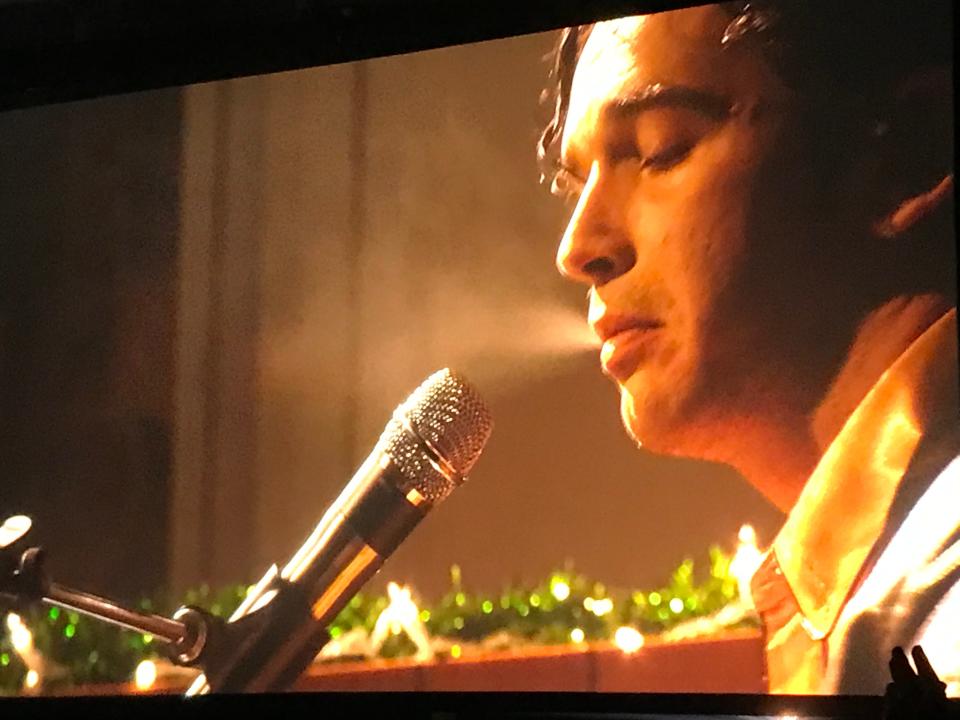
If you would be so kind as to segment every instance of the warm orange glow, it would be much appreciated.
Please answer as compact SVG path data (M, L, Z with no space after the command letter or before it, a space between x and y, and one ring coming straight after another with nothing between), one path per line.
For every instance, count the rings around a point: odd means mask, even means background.
M626 654L631 654L637 652L644 644L644 638L642 634L634 628L627 626L622 626L616 630L614 637L614 644Z
M613 603L611 599L607 598L596 599L588 596L583 600L583 608L599 617L607 614L613 610Z
M22 659L28 670L25 677L24 686L26 690L32 691L39 687L43 678L44 662L39 652L34 646L33 635L23 622L19 615L10 612L7 616L6 622L10 635L11 642L15 651Z
M556 599L561 602L567 599L570 594L570 587L566 582L558 581L551 585L551 592Z
M377 652L388 636L405 633L417 648L416 657L422 660L432 659L433 655L432 647L419 609L412 598L411 589L407 586L401 586L391 580L387 587L389 603L378 617L370 637L371 646Z
M11 635L11 641L15 651L22 656L31 652L33 648L33 638L31 632L23 623L18 614L10 613L7 618L7 625Z
M889 416L883 426L873 454L873 464L876 471L897 479L902 475L913 453L921 434L911 413L909 396L904 394L898 404L898 409Z
M896 374L886 375L855 411L829 449L808 482L775 545L782 570L789 577L804 616L802 625L812 637L823 637L829 632L875 539L883 529L895 492L921 437L920 426L914 412L914 398L907 385Z
M135 671L135 682L136 688L140 691L146 691L151 689L155 684L157 677L157 668L155 663L150 660L143 660L137 667Z
M351 586L362 573L379 558L375 550L364 544L355 556L343 569L331 584L315 602L312 607L312 614L318 620L325 621L327 614L331 609L343 596L347 588Z
M416 622L419 618L419 611L411 596L410 588L406 586L401 586L391 581L387 586L389 600L389 604L380 617L388 626L391 634L397 635L405 628Z
M756 533L753 527L748 524L743 524L738 533L739 544L730 566L730 572L736 578L740 599L748 608L752 608L753 604L750 589L750 581L762 562L763 554L758 548Z
M857 620L882 608L894 618L915 612L913 596L941 579L960 557L960 547L945 547L955 528L955 515L944 510L960 507L960 460L948 465L917 500L860 582L869 553L889 527L892 506L925 432L955 415L956 316L953 310L932 326L884 372L837 434L808 481L772 547L770 574L755 589L767 594L756 605L764 608L768 676L771 692L798 694L828 692L836 678L825 673L824 655L842 651ZM944 636L956 634L949 630L928 628ZM928 643L926 634L916 642Z
M408 502L415 506L418 506L425 502L426 499L423 496L416 488L411 488L405 496Z

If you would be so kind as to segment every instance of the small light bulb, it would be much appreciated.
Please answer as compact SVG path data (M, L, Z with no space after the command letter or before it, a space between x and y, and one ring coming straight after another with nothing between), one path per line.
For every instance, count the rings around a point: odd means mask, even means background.
M28 651L32 648L33 642L32 632L24 625L19 615L10 612L7 617L7 626L10 631L11 641L16 652L21 655Z
M558 581L551 586L551 592L556 599L557 600L562 602L568 598L570 594L570 587L566 582Z
M603 598L594 601L592 605L592 611L596 616L600 617L607 614L613 610L613 601L609 598Z
M575 643L582 643L585 638L585 633L581 628L577 627L570 631L570 639Z
M739 530L738 537L739 542L754 545L756 544L757 540L755 529L749 524L743 524ZM796 716L784 716L788 718Z
M29 651L32 645L32 636L29 630L25 626L21 626L12 631L11 636L11 640L15 650L21 655L25 652Z
M157 678L157 671L156 664L150 660L143 660L137 667L135 671L135 684L137 689L141 691L145 691L152 688Z
M25 679L25 684L26 688L31 689L35 688L39 684L40 678L38 672L32 669L27 672Z
M630 654L635 652L644 646L644 638L642 634L634 628L627 626L622 626L616 630L614 637L614 643L625 653Z

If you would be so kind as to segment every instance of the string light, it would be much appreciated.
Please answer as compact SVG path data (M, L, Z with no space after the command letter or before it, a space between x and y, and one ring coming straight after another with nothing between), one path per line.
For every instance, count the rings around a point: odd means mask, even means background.
M28 670L24 679L24 689L28 692L35 692L40 685L43 676L44 662L39 652L35 649L33 635L23 622L19 615L10 612L6 619L6 624L10 633L11 642L16 653L21 657ZM6 661L2 665L7 665L10 659L5 655Z
M11 641L16 652L22 656L27 653L31 652L33 645L33 638L31 632L23 623L19 615L10 612L7 617L7 626L11 634Z
M749 608L753 608L750 586L751 579L762 562L763 554L758 548L756 532L750 524L743 524L738 533L738 547L730 563L730 574L735 578L739 595L743 603Z
M614 635L614 644L626 654L630 654L634 653L644 646L644 638L642 634L634 628L627 626L621 626L616 631Z
M371 646L377 651L382 647L388 636L394 636L404 632L417 648L416 655L417 659L427 660L433 658L433 652L420 610L412 599L410 588L391 581L387 587L389 602L377 619L370 637ZM463 617L457 617L454 621L454 626L458 629L462 629L464 622ZM458 601L462 593L457 596Z
M423 645L431 645L427 625L431 622L452 635L451 641L460 641L467 624L474 630L504 634L507 639L516 627L524 631L543 626L545 642L587 643L588 628L591 638L610 638L623 652L632 652L637 642L639 623L657 623L659 632L667 631L690 614L694 618L728 604L736 591L737 581L730 571L732 558L718 549L711 552L712 573L702 588L692 581L692 562L687 561L674 573L675 582L657 592L634 591L625 597L622 620L614 599L608 596L604 586L565 571L556 571L535 587L513 587L498 596L479 596L466 592L457 582L437 608L419 610L410 598L410 591L392 582L387 589L391 597L354 596L348 607L357 611L338 619L331 629L331 646L342 645L340 655L372 657L383 654L384 646L373 648L369 622L375 618L388 637L406 632L412 644L421 647L407 623L423 628ZM37 665L38 687L44 686L49 669L37 649L28 643L59 643L58 652L81 656L68 659L72 667L98 665L98 672L111 672L113 649L101 649L102 658L91 656L87 643L63 642L63 637L85 639L86 627L77 613L53 608L44 613L44 619L50 623L42 637L33 637L25 627L6 635L12 639L9 655L0 654L0 666L8 666L14 658L14 647L31 648L43 665ZM133 645L142 659L156 643L156 638L141 634ZM217 603L224 613L229 613L234 594L239 602L247 586L232 587L230 599ZM558 623L552 612L572 600L572 615ZM755 545L755 533L745 525L739 536L742 545ZM634 624L617 634L611 617ZM392 653L408 654L408 644L388 645ZM448 657L457 657L464 647L448 652ZM496 647L513 641L497 637ZM18 618L7 618L7 624L16 627ZM579 614L583 626L572 628ZM726 619L716 627L727 627ZM498 605L508 612L496 612ZM34 669L28 662L24 670ZM719 593L720 582L726 583ZM405 621L399 624L397 614Z
M144 660L136 667L134 679L137 690L142 691L150 690L155 684L157 677L157 668L155 663L151 660Z
M609 598L598 599L593 601L591 610L598 618L611 612L614 606L613 601Z

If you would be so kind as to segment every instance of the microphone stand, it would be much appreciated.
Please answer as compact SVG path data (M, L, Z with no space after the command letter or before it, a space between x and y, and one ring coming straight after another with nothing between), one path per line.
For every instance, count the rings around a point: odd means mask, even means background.
M200 608L189 606L180 607L171 618L135 611L109 599L51 582L44 569L45 551L40 547L24 547L22 540L31 526L29 518L17 516L7 520L0 528L0 611L5 607L17 610L39 603L74 611L112 625L152 636L166 645L169 657L176 665L200 668L205 679L202 687L191 688L186 695L215 691L238 692L246 691L258 674L239 664L250 649L263 641L264 632L271 627L290 625L310 610L310 598L300 589L279 577L279 571L275 565L249 593L243 604L228 622ZM323 630L314 629L300 659L310 661L329 639L329 635ZM271 684L273 691L286 689L296 681L306 663L295 663L292 670L279 674ZM239 669L243 682L232 679Z
M106 598L69 588L51 581L44 570L45 551L39 547L29 547L21 553L17 548L30 526L29 519L19 517L8 520L0 530L0 606L21 609L40 603L77 612L115 626L152 636L166 645L172 661L179 665L204 669L214 666L242 640L252 622L259 621L256 613L251 614L248 622L227 623L202 609L188 606L180 608L172 618L138 612ZM12 534L9 530L14 519L23 522L26 526Z

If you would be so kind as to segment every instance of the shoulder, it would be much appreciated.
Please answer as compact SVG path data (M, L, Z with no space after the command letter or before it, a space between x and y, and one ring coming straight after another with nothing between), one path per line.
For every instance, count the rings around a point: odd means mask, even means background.
M940 462L924 462L923 490L901 505L902 512L892 514L882 542L878 543L875 559L844 607L830 640L832 667L827 670L838 692L882 692L887 679L885 660L894 646L910 647L919 643L926 649L933 665L947 682L960 682L960 638L956 631L956 618L960 616L960 460L955 451L949 458L940 457Z

